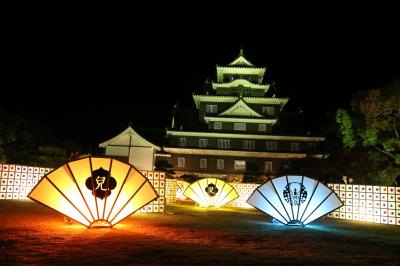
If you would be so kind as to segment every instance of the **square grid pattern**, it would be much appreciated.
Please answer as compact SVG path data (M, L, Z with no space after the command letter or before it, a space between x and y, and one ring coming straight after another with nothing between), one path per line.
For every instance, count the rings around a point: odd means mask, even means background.
M328 184L328 186L335 191L335 192L343 202L344 206L333 212L328 215L329 218L353 220L394 225L400 225L400 187L375 186L367 185L332 184Z
M44 175L52 170L51 168L36 167L11 164L0 164L0 200L8 199L21 200L28 200L27 196L32 189Z
M148 171L142 170L141 173L148 178L149 181L152 185L156 191L159 196L159 197L150 203L143 207L140 211L142 213L158 212L162 212L162 214L165 210L165 204L166 202L165 197L166 183L165 172Z
M176 196L177 184L177 180L175 179L166 179L166 194L165 196L167 203L172 202L176 202Z
M233 201L226 204L226 206L236 207L247 208L255 208L247 203L246 202L248 198L249 198L256 188L260 186L260 184L244 183L229 183L236 191L238 193L239 197Z

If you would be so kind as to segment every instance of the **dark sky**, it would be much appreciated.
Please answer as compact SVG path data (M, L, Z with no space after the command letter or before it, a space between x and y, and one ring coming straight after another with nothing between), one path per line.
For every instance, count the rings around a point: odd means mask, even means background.
M111 137L132 121L134 125L164 127L170 123L172 107L176 102L183 107L193 107L192 92L201 90L207 77L215 80L216 64L222 65L227 64L237 57L241 44L247 58L256 65L267 67L265 81L276 81L278 96L290 96L288 110L302 108L308 119L314 123L326 123L325 112L347 106L353 92L379 87L389 82L400 74L399 37L399 10L390 4L328 5L299 5L266 6L251 2L239 4L229 2L224 6L211 5L206 7L191 3L190 6L175 6L150 3L148 7L121 7L111 10L106 7L102 10L57 7L51 12L39 12L27 18L16 19L6 27L2 52L3 75L1 108L21 115L29 119L38 119L55 127L57 135L62 139L73 139L87 143L98 143Z

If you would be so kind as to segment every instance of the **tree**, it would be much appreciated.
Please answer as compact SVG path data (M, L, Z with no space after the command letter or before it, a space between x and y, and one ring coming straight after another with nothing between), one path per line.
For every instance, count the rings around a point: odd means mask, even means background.
M343 144L350 149L361 149L366 155L369 163L364 166L372 170L369 174L371 178L376 184L387 185L397 184L396 179L400 174L400 79L385 87L371 90L364 94L357 95L351 102L352 110L348 111L341 109L337 110L336 119L337 123L339 123Z
M55 145L56 139L52 127L42 123L37 120L28 122L22 118L5 111L0 110L0 162L14 163L21 164L54 167L58 166L66 161L65 150Z
M246 167L246 171L243 178L243 183L252 183L258 181L259 169L258 165L256 163L252 162L247 162Z
M6 156L4 150L2 148L2 141L0 137L0 163L5 163L6 161Z
M171 175L174 175L175 173L173 167L173 165L168 162L168 161L164 159L160 159L155 161L155 170L158 171L163 171Z
M49 146L42 146L38 147L38 153L36 157L35 156L35 161L34 163L39 166L51 167L54 168L66 163L67 159L67 155L65 150L56 146L52 145L47 145Z

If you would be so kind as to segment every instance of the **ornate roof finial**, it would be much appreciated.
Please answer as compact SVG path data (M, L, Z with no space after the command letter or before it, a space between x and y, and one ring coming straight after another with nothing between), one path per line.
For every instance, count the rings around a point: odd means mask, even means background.
M240 51L240 56L243 56L243 44L241 44Z

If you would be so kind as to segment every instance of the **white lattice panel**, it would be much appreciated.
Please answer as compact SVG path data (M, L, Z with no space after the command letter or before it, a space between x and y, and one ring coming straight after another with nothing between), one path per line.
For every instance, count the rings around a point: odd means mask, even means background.
M225 205L228 206L246 208L253 208L252 206L246 203L247 200L253 192L260 184L244 183L229 183L236 191L238 193L239 197L235 200Z
M165 196L167 203L172 202L176 202L176 198L177 184L177 180L173 179L166 179L166 190L165 188L166 194Z
M44 175L52 170L51 168L37 167L20 165L10 164L0 164L0 200L6 199L23 200L29 199L26 196Z
M400 225L400 187L375 186L369 185L330 184L328 184L328 187L332 188L344 203L344 206L333 212L328 215L329 218L353 220L385 224Z
M153 186L159 196L158 198L142 208L140 211L141 213L152 212L163 212L165 211L165 207L166 199L165 201L166 183L165 172L149 171L142 170L141 173L148 178L150 182Z

